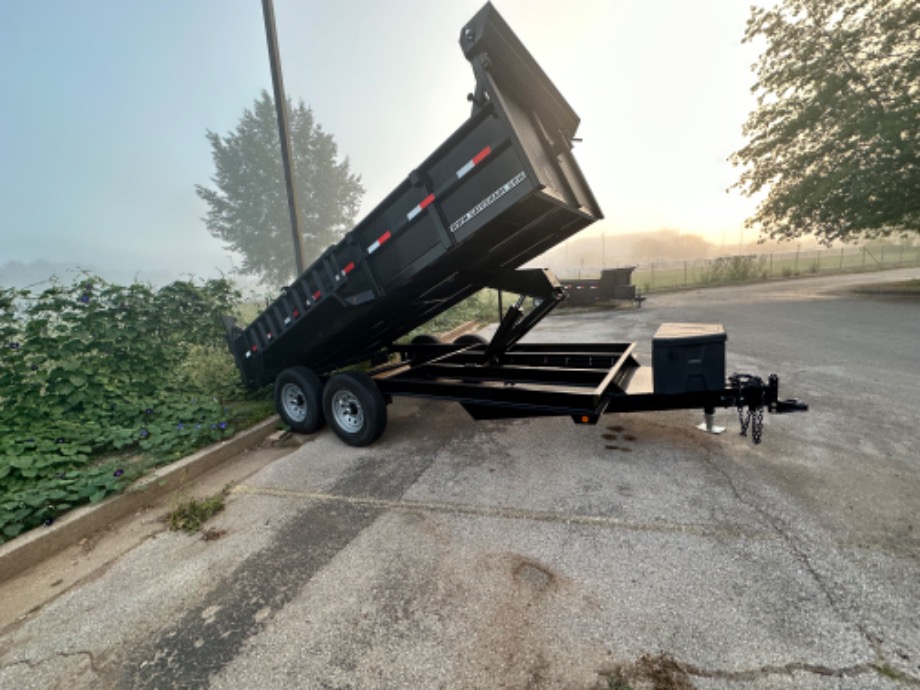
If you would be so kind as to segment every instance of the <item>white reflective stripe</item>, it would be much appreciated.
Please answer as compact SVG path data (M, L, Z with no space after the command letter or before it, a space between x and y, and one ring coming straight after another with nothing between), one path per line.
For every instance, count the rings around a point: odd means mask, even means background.
M475 167L475 163L471 160L468 162L456 172L457 178L461 178L471 170Z
M418 205L407 214L407 219L411 221L415 217L423 210L421 206L422 205Z
M369 254L370 254L377 250L381 245L381 244L379 240L378 240L368 247L367 252Z

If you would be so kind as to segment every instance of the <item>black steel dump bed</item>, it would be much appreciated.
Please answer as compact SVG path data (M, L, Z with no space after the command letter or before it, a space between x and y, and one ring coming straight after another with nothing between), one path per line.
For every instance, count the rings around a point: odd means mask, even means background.
M471 116L363 220L310 266L246 329L231 328L231 347L246 384L253 387L269 384L284 368L301 364L320 374L365 359L425 322L603 216L571 152L579 118L494 8L488 3L461 31L460 44L473 69L476 82Z

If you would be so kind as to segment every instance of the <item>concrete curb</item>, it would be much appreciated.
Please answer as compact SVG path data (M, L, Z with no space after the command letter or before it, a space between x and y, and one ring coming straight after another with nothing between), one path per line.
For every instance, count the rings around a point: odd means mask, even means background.
M227 440L210 446L141 478L122 493L111 497L97 504L84 506L65 514L48 528L38 527L0 546L0 583L5 582L52 555L130 514L139 510L156 499L177 489L229 459L259 444L277 428L279 417L273 416Z

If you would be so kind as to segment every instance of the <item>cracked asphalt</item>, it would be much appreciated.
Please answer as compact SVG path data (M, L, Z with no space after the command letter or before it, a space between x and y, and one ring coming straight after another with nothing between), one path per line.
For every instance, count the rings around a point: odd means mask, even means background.
M654 688L920 688L920 445L917 438L920 300L858 296L845 291L853 283L920 277L920 269L906 270L652 296L641 310L556 312L530 338L545 341L639 341L639 360L649 363L651 336L661 322L720 322L728 332L728 370L781 376L781 393L809 401L808 414L767 417L761 446L741 437L731 409L716 413L725 435L707 435L693 428L702 415L691 411L606 416L598 426L575 426L568 419L474 422L455 404L399 399L389 408L390 423L382 439L369 449L348 449L327 429L234 488L225 511L211 523L228 534L215 542L159 529L99 571L0 631L0 687L31 688Z

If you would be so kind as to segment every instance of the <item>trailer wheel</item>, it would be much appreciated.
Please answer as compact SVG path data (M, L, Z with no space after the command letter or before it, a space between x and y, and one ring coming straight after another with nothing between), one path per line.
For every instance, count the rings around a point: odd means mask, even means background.
M283 370L275 380L274 396L276 409L283 420L294 431L300 433L313 433L323 425L322 396L323 386L319 378L306 367L296 366Z
M458 337L452 342L459 345L488 345L488 340L479 334L469 333Z
M444 341L437 335L424 333L414 336L409 343L412 345L420 345L420 346L444 344ZM417 363L436 356L437 353L427 348L420 348L409 355L409 360Z
M412 338L411 344L441 344L444 342L441 338L436 335L430 334L420 334Z
M378 439L384 431L387 421L387 413L385 400L376 384L370 376L361 372L343 372L332 377L326 384L323 399L323 407L327 421L338 437L351 446L360 447L369 445Z

